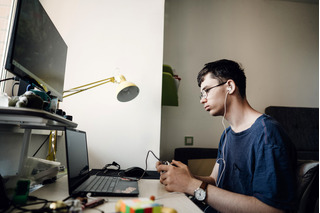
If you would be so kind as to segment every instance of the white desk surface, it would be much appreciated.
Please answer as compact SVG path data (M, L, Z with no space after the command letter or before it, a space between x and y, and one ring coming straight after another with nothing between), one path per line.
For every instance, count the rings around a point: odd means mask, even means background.
M171 193L167 192L162 184L160 184L159 180L142 179L138 182L139 186L139 197L144 198L148 198L153 195L156 199L155 202L161 204L165 207L173 208L179 213L193 213L202 212L199 208L182 193ZM31 195L50 200L62 200L68 197L67 176L58 179L55 183L49 184L35 191L30 194ZM106 213L115 213L115 206L116 202L120 199L132 199L129 197L103 197L109 201L97 207L97 208L102 210ZM99 211L92 209L87 209L83 212L92 212L96 213Z

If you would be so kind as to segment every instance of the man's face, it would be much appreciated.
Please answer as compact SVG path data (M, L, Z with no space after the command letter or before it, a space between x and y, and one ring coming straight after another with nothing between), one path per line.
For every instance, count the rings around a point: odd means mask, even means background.
M224 113L224 103L227 90L226 84L220 84L220 83L217 79L213 79L210 74L208 74L204 77L204 81L201 83L200 92L205 96L201 98L200 103L204 104L204 109L209 112L212 116L216 116L223 115Z

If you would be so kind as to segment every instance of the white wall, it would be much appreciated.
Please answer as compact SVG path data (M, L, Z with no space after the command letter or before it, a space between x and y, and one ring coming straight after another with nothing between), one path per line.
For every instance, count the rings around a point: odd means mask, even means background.
M136 83L140 89L140 95L131 102L123 103L117 101L115 96L116 84L109 83L105 85L64 99L60 106L65 111L74 117L73 121L78 123L78 129L86 131L88 135L89 157L91 168L100 168L114 160L124 168L135 166L145 167L145 158L148 150L153 150L159 157L160 139L161 105L161 91L163 44L164 0L119 0L115 1L107 0L75 1L77 0L57 1L43 0L41 1L68 45L68 54L65 81L65 90L70 88L123 73L127 80ZM150 156L148 163L148 169L154 168L155 159Z
M172 66L182 79L180 83L179 94L179 107L169 107L165 105L162 109L161 140L161 157L166 160L172 160L175 147L184 147L184 136L194 136L194 147L210 147L217 148L223 128L220 117L214 118L204 111L199 101L200 91L196 82L197 73L202 69L205 63L224 58L235 60L239 62L244 66L247 78L247 97L252 106L261 112L269 105L285 106L314 107L319 107L319 32L318 4L302 3L290 1L272 0L203 0L199 1L189 0L166 0L165 17L164 63Z

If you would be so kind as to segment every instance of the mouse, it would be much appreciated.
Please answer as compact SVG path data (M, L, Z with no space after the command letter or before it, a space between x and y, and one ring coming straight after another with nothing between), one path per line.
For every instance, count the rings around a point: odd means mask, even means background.
M129 168L124 171L124 175L128 177L134 177L139 178L143 175L144 171L145 170L139 167L131 167Z

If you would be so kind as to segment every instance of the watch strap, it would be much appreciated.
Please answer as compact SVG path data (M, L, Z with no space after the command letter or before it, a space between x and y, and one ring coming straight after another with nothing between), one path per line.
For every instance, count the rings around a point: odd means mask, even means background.
M201 188L205 191L206 191L208 184L208 183L203 181L200 186L200 188Z

